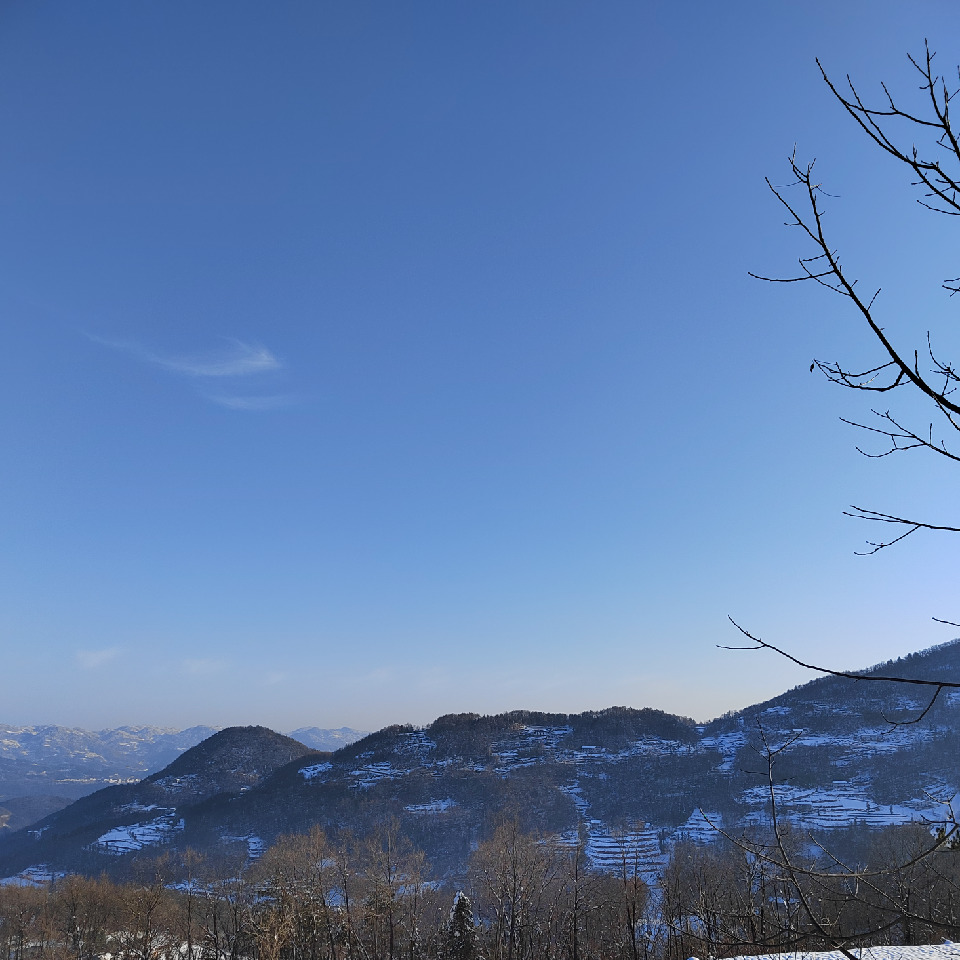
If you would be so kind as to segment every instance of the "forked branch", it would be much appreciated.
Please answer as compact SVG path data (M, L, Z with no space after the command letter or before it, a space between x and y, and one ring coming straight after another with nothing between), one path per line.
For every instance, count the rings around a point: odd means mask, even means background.
M867 541L870 550L858 552L858 555L872 555L887 547L894 545L919 530L954 532L960 533L960 527L932 523L914 520L864 508L852 504L849 511L844 511L845 516L885 523L907 529L902 533L890 540L877 542Z

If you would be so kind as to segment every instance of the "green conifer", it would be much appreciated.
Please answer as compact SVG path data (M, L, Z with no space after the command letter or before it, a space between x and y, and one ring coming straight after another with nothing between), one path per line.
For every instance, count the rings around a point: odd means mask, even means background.
M477 932L474 920L472 904L468 896L459 890L454 899L447 926L444 955L446 960L480 960L477 947Z

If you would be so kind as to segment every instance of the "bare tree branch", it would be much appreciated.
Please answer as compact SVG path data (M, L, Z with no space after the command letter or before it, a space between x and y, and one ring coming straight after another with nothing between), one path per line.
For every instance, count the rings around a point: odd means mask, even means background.
M909 528L904 532L892 540L876 542L866 541L872 550L860 552L858 555L872 555L887 547L899 542L918 530L924 529L933 531L960 532L960 527L948 526L913 520L860 507L855 505L851 505L850 511L844 511L845 516L885 523Z
M845 270L838 250L828 241L824 220L824 203L828 195L815 176L815 161L800 163L795 152L788 158L792 179L782 187L767 179L766 184L788 216L786 225L798 228L812 246L812 253L798 257L799 270L785 276L750 274L771 283L813 282L848 300L881 351L881 361L852 367L841 361L814 360L810 370L818 369L828 381L854 391L891 394L910 387L934 406L938 424L960 444L960 406L956 391L960 383L960 368L936 353L929 329L923 350L901 348L886 331L877 309L879 288L868 297L862 296L856 280ZM848 75L843 85L835 82L818 59L822 78L835 99L876 147L910 171L910 183L922 191L917 203L929 210L953 216L960 216L960 134L953 130L950 105L957 92L935 71L935 53L925 41L923 56L908 58L920 78L921 101L916 110L903 107L885 84L880 105L869 105ZM867 457L878 458L918 449L930 451L951 461L960 463L960 454L941 436L936 436L932 420L922 427L913 427L892 410L871 411L881 422L872 425L855 418L841 418L845 423L888 440L886 448L873 453L857 447ZM871 542L864 555L874 554L920 530L959 531L957 527L913 521L891 514L854 507L853 517L897 524L904 528L899 535L887 541ZM942 282L951 295L960 291L960 276Z
M753 646L718 645L718 649L750 651L769 650L805 669L825 675L849 679L860 682L879 682L908 684L943 689L960 689L960 681L947 681L869 673L837 670L805 662L787 651L751 633L735 621L731 616L727 617L738 631L751 642Z
M869 394L889 394L891 404L915 396L925 402L927 415L921 425L892 408L871 410L872 417L842 417L842 421L881 440L878 449L856 448L865 456L878 459L919 449L960 464L960 367L934 349L932 333L927 329L924 343L913 346L888 330L877 285L864 292L827 236L824 206L831 201L815 174L815 162L800 163L795 150L788 160L793 180L784 186L765 182L787 215L786 225L799 229L806 245L794 268L782 276L751 275L772 283L811 282L843 298L866 329L877 355L862 364L814 359L810 367L835 385ZM793 848L787 819L780 810L774 771L779 758L798 738L797 733L778 746L771 743L758 720L772 827L772 840L761 842L722 834L787 883L813 932L852 960L851 948L866 936L884 936L899 925L908 943L913 923L929 930L954 930L959 923L950 899L960 896L957 865L940 854L959 849L960 832L951 804L931 840L929 823L917 828L911 841L913 846L871 868L835 856L816 840L820 857ZM850 77L838 85L817 60L823 80L833 96L872 144L907 170L911 187L919 188L918 204L925 209L953 217L960 216L960 135L953 130L950 106L957 93L935 69L935 53L925 41L923 57L908 59L920 78L921 101L905 108L885 84L878 104L868 103ZM750 632L729 618L748 644L723 649L770 651L809 671L854 682L910 684L928 693L906 720L882 714L891 731L927 720L944 691L960 689L960 680L837 670L808 662ZM844 515L889 525L891 538L869 543L865 555L874 554L922 530L960 533L960 527L852 505ZM938 883L948 894L948 912L939 914L913 896L913 883ZM950 296L960 292L960 276L941 283ZM861 906L860 919L843 908L849 899ZM935 622L960 627L953 621L934 618Z

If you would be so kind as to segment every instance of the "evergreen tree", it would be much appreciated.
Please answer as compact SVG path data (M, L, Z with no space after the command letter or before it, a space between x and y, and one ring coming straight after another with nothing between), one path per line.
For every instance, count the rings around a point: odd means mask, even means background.
M459 890L455 896L447 926L444 953L445 960L481 960L477 948L477 934L472 904L468 896Z

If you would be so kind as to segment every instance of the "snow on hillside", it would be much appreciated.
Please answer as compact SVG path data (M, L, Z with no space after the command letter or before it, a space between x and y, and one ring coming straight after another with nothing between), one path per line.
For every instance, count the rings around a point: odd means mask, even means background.
M119 855L163 842L175 831L184 830L184 820L177 817L175 810L169 810L162 815L149 821L116 827L99 837L95 844L100 850L115 855Z
M777 809L780 815L811 830L826 830L846 827L856 822L871 827L884 827L924 820L933 824L946 821L948 813L946 804L939 805L931 802L930 797L907 804L881 805L870 799L863 784L835 780L831 788L798 788L788 784L776 786ZM771 818L768 803L769 793L767 787L757 786L744 791L742 797L744 802L756 808L743 819L747 823L769 823Z
M300 774L305 780L309 780L318 777L332 769L332 763L328 762L318 763L300 769Z
M104 810L88 852L123 853L153 844L186 842L176 826L181 816L209 819L202 828L236 843L251 830L269 844L277 831L303 830L327 816L326 826L365 825L371 809L389 810L429 847L426 854L448 871L461 870L469 852L463 838L472 830L478 835L489 812L521 807L531 829L567 845L582 845L593 865L614 870L627 859L653 881L677 842L708 844L718 839L717 825L728 834L763 832L772 815L764 762L776 750L776 802L779 816L816 841L817 834L853 824L874 828L913 822L933 829L945 816L937 801L952 799L954 773L960 766L960 696L941 697L918 725L906 721L925 703L882 685L834 681L828 677L702 725L661 712L620 707L571 715L518 711L500 715L450 714L423 728L396 724L333 752L319 754L259 727L222 731L145 781L141 792L124 790L123 798L140 798L140 807ZM960 643L909 668L960 676ZM20 731L0 727L0 755L28 743ZM112 738L118 749L128 749L149 733L129 727ZM89 746L84 738L62 735L77 757ZM229 793L233 798L209 803L197 814L198 801ZM35 839L38 862L50 843L38 833ZM18 867L33 850L17 849ZM324 732L303 728L304 741ZM269 777L290 762L290 772ZM51 823L69 822L69 811Z
M556 842L571 846L582 842L593 866L616 871L627 855L653 883L675 842L714 843L718 838L717 826L726 829L770 823L768 788L755 785L744 788L743 754L755 754L755 733L739 718L725 729L699 730L699 740L689 743L647 734L625 740L591 740L593 734L577 733L570 723L553 725L516 722L490 739L486 755L470 755L458 745L439 748L437 740L425 730L397 730L388 742L374 742L364 752L301 766L299 775L314 786L337 782L363 793L428 770L439 786L453 773L492 773L504 780L544 764L569 771L569 779L555 787L570 800L578 818L578 826L555 835ZM731 784L738 782L736 811L721 813L715 797L692 797L682 820L667 824L634 819L632 828L606 822L610 804L606 803L603 814L596 808L608 780L613 783L637 764L699 757ZM776 787L779 814L806 830L830 830L857 822L873 828L913 822L935 823L943 819L943 811L932 797L952 795L948 786L929 782L923 799L900 798L898 802L879 803L869 771L852 778L828 780L815 788L802 789L787 782ZM801 718L795 708L783 704L763 710L768 720L775 718L779 725L778 737L793 741L793 749L810 748L829 751L834 771L847 774L855 771L844 765L847 757L887 756L928 741L943 731L934 728L923 731L876 727L872 722L852 726L841 735L822 728L813 733L796 727ZM402 810L412 815L441 815L462 804L447 793L404 799ZM697 801L705 802L710 813L701 814ZM676 788L664 783L664 792Z

